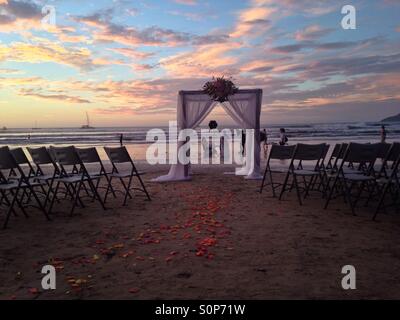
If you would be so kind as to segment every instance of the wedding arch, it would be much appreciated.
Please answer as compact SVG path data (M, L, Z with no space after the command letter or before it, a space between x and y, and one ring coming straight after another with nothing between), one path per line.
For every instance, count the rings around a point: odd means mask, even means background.
M236 171L236 175L240 175L244 176L248 179L260 179L260 120L262 100L262 89L249 89L247 90L239 90L233 95L228 96L228 101L221 103L222 107L231 118L243 129L253 129L251 136L246 135L246 158L244 167ZM218 103L212 99L209 95L201 91L180 91L178 95L177 114L177 122L178 130L197 128L201 123ZM176 164L172 164L168 174L152 180L157 182L172 181L183 181L191 179L190 172L190 164L185 165L179 162ZM178 148L186 142L178 142Z

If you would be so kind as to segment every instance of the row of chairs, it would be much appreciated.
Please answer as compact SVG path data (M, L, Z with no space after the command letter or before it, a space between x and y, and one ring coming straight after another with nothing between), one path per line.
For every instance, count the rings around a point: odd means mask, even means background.
M74 214L76 207L85 208L83 198L87 197L93 201L97 201L105 211L109 194L116 198L118 193L123 193L123 205L127 204L128 199L134 198L132 193L136 190L140 191L151 201L150 196L141 177L143 173L138 171L130 155L125 147L111 148L104 147L105 152L109 159L112 167L111 171L107 171L100 157L96 148L77 148L73 146L63 147L54 147L26 148L32 159L32 164L22 148L11 149L7 147L0 147L0 206L6 207L6 215L3 227L7 227L11 214L17 215L17 208L27 217L26 207L31 206L36 207L42 211L46 218L50 221L54 204L66 199L72 202L70 215ZM114 180L118 180L124 190L115 187ZM100 188L105 190L104 196L100 196ZM138 186L133 182L137 178Z
M267 159L267 163L260 189L260 194L267 185L271 187L273 197L277 197L277 189L280 189L279 196L280 201L286 192L296 190L298 201L301 206L311 191L318 191L325 200L325 210L333 199L340 196L348 203L353 214L360 199L365 198L365 207L375 200L376 206L373 217L374 221L377 215L382 209L386 211L388 198L392 199L390 203L398 210L398 202L400 191L399 173L400 157L400 143L387 144L383 143L370 144L350 143L336 144L330 156L328 157L330 146L326 144L311 145L307 144L300 144L288 146L273 145ZM274 174L285 174L283 183L274 181Z

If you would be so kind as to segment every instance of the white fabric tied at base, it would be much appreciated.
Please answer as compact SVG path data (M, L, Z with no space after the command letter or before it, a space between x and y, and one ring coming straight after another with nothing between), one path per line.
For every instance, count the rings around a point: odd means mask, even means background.
M248 129L253 129L250 136L246 136L246 163L244 167L237 169L234 174L244 176L248 179L258 179L261 177L260 172L260 119L262 99L262 89L255 89L253 90L241 90L233 96L229 96L228 101L222 104L224 109L241 128ZM180 91L178 97L177 114L178 130L189 129L194 129L205 119L217 103L201 91ZM190 172L190 165L181 164L178 159L178 164L172 164L168 174L151 180L157 182L178 181L186 181L191 179ZM178 141L177 146L178 150L185 142Z

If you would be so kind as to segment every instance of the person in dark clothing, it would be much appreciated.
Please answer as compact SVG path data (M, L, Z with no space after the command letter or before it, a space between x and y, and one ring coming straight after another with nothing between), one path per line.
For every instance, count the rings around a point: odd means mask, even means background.
M383 124L381 127L381 143L386 143L387 132L385 127Z
M263 145L263 148L265 156L267 155L268 149L268 137L266 129L265 128L261 131L260 132L260 141Z
M245 130L242 130L242 136L241 140L242 150L242 154L244 157L245 153L246 137Z
M208 144L209 150L209 157L212 158L217 152L217 145L214 140L214 139L211 138L211 140ZM209 123L209 128L211 135L219 134L218 133L218 129L217 131L218 125L218 124L216 120L211 120ZM219 147L220 149L220 146Z
M123 134L121 133L119 139L121 148L123 145Z
M288 139L286 134L286 130L283 128L281 128L280 131L280 136L279 145L286 145L288 143Z
M217 121L213 120L212 119L209 123L209 129L212 130L217 128L218 126L218 125Z

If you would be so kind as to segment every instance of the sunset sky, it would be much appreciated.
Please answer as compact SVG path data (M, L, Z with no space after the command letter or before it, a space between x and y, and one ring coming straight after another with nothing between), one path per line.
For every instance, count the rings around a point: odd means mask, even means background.
M185 89L201 89L204 82L215 76L233 77L240 88L260 88L264 89L262 123L290 123L346 121L374 121L400 112L400 0L328 1L300 0L221 0L217 1L183 0L116 0L112 1L52 0L30 1L0 0L0 127L31 127L36 120L41 127L75 126L83 124L86 110L95 126L134 126L161 125L175 118L177 91ZM350 3L357 8L357 30L344 30L341 26L341 7ZM42 26L42 7L47 4L56 8L56 26ZM221 110L217 110L214 117L222 119Z

